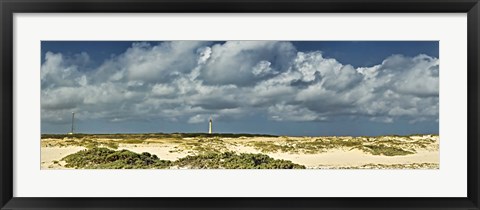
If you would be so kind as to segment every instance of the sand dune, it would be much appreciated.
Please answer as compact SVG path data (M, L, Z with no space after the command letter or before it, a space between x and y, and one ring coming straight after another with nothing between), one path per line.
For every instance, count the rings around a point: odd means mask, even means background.
M414 154L388 156L384 155L374 155L354 147L345 147L331 148L324 151L304 153L300 150L296 150L288 152L283 151L263 152L257 147L251 145L256 142L265 142L271 145L287 145L288 141L286 137L259 137L239 138L207 139L197 140L190 138L181 140L149 139L141 143L122 143L122 141L117 139L110 141L118 146L114 150L128 150L137 153L147 152L160 158L160 159L173 161L191 155L198 154L206 149L214 151L232 151L236 153L244 153L265 154L273 158L278 159L290 160L294 163L306 166L308 168L365 168L365 166L376 168L389 168L389 166L396 165L393 168L414 165L410 168L423 168L434 169L439 167L439 145L438 136L420 136L401 139L396 139L392 142L390 137L382 140L389 139L391 145L400 145L410 151L414 151ZM43 139L41 151L41 169L63 169L65 164L61 159L66 156L87 148L77 142L72 146L59 139ZM297 138L291 138L290 141L295 141L294 145L304 142L309 142L316 141L312 137L299 137ZM365 139L364 145L375 145L376 139ZM420 147L412 143L427 139L425 143ZM108 145L109 139L101 139L102 144L100 146ZM348 141L348 137L341 137L339 142Z
M41 150L41 168L44 169L64 169L65 162L60 160L64 157L70 154L72 154L87 148L79 146L56 147L43 147L42 145Z
M438 152L420 152L416 154L401 156L378 156L367 154L359 150L345 151L347 150L336 149L325 153L315 154L291 154L279 153L267 154L270 156L277 159L286 159L298 164L304 165L308 168L327 168L350 167L357 167L369 164L401 164L424 163L434 163L438 164Z

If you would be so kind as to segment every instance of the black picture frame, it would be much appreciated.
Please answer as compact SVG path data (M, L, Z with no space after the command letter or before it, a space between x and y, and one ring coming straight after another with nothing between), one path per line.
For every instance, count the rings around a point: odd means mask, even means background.
M480 148L478 143L479 137L478 121L479 117L479 55L479 19L480 7L479 0L335 0L236 0L110 0L0 0L1 16L0 40L1 53L0 60L1 68L0 103L1 109L0 116L2 125L0 130L1 134L0 151L1 160L0 171L0 203L1 209L479 209L479 156ZM468 149L468 178L467 198L360 198L276 198L272 197L264 198L146 198L38 198L13 197L13 182L15 178L13 174L13 111L16 107L13 103L13 13L126 13L200 13L204 12L223 13L240 13L255 12L277 13L282 12L293 13L365 13L468 13L468 24Z

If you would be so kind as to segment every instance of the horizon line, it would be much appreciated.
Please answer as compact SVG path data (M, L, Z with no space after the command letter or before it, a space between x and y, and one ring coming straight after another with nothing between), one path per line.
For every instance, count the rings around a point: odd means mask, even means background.
M422 133L400 134L391 134L369 135L281 135L277 134L259 133L233 133L219 132L215 133L201 132L142 132L136 133L128 132L126 133L75 133L71 134L65 133L41 133L41 135L128 135L151 134L188 134L211 135L211 136L218 135L255 135L274 136L279 137L283 136L298 137L329 137L333 136L340 137L368 137L391 136L415 136L430 135L439 136L439 133Z

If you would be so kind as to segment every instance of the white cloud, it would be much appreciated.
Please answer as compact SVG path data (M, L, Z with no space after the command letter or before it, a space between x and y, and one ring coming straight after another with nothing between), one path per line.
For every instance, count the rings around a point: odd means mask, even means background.
M152 94L155 96L173 96L175 94L176 90L174 87L164 84L157 84L153 86L152 90Z
M204 115L196 114L198 115L195 115L189 118L187 122L190 123L203 123L208 122L208 116Z
M314 112L304 107L296 105L275 104L275 105L268 107L268 114L269 112L271 118L276 121L312 121L327 120L327 117L319 115L319 113Z
M424 55L409 57L394 54L375 66L354 68L350 65L341 63L333 58L324 58L322 51L298 52L290 42L257 41L235 41L213 44L206 42L177 41L157 44L136 43L120 55L110 58L94 69L87 69L91 58L85 53L69 56L47 52L41 68L42 92L42 119L51 122L60 122L68 118L70 112L74 111L92 119L103 119L113 121L162 119L192 123L204 122L210 115L220 120L231 120L253 115L264 116L271 120L280 121L311 121L334 120L336 116L365 116L373 121L390 123L402 117L413 123L421 121L438 119L438 95L439 59Z
M76 55L72 58L65 59L63 55L59 53L55 54L56 53L47 52L45 55L45 60L41 67L41 80L42 88L51 88L69 86L83 85L88 81L82 78L84 73L79 71L79 67L85 66L89 62L89 58L87 54L83 53Z
M273 70L271 67L271 63L268 61L263 60L259 62L258 61L257 65L256 65L252 68L252 72L255 76L259 77L264 76L271 74L278 74L278 72Z
M154 46L144 43L135 44L124 53L121 57L126 66L127 75L129 80L135 80L159 82L167 82L171 79L180 74L188 73L190 71L197 65L197 48L205 44L201 42L185 41L177 41L175 42L164 42L158 45Z
M211 47L211 54L208 60L202 70L201 78L207 85L217 85L234 84L240 86L248 86L253 84L259 79L255 79L254 67L263 61L264 63L259 65L265 65L267 61L270 63L268 66L272 72L276 71L280 72L284 71L288 68L292 58L295 56L296 50L294 46L288 42L262 41L229 41L223 44L216 44Z

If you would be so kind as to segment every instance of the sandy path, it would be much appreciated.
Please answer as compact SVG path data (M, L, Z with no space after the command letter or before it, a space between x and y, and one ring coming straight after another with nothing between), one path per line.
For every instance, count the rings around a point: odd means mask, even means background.
M65 166L65 162L59 160L66 156L77 152L86 149L85 147L75 146L68 146L66 147L41 147L41 169L65 169L64 164ZM58 161L60 163L54 163L54 161Z

